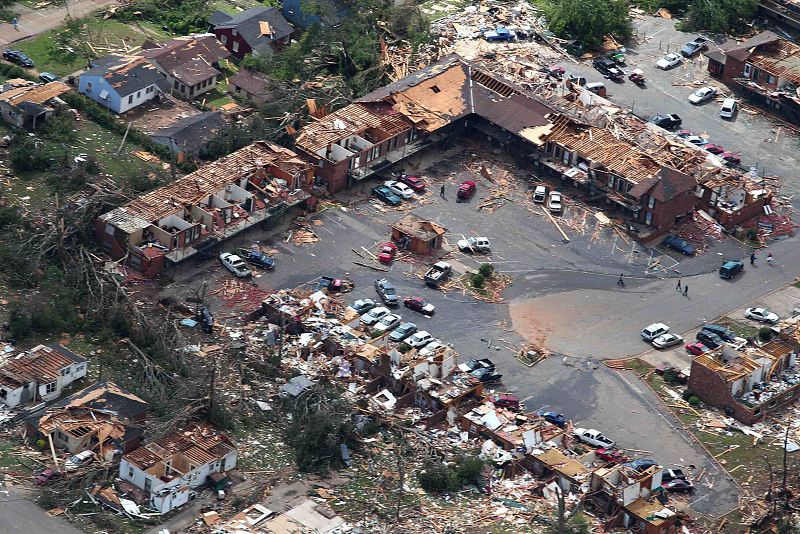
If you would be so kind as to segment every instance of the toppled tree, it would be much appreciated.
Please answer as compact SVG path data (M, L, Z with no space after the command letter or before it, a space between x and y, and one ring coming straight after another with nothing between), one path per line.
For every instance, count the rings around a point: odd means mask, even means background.
M456 491L466 485L478 483L484 464L483 459L473 456L459 458L451 465L433 461L426 463L423 470L418 473L417 477L421 487L428 492L439 493Z

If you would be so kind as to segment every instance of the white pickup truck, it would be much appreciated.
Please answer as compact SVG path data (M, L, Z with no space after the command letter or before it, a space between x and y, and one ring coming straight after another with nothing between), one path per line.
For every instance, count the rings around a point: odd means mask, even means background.
M451 265L443 260L434 264L427 272L424 277L424 280L426 284L433 287L437 287L450 276L452 269Z

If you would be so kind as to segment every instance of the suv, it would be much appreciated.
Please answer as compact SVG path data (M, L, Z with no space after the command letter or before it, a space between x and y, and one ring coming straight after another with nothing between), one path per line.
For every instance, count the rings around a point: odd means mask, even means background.
M707 347L711 349L715 349L719 347L724 344L724 340L721 337L714 333L706 330L702 330L696 334L696 339L702 343Z
M737 274L744 270L744 263L741 261L729 260L725 260L719 270L719 274L722 279L731 279Z
M685 57L689 58L704 49L708 48L707 42L709 41L703 37L698 37L688 43L680 50L680 54Z
M667 129L673 129L679 127L682 123L682 119L678 115L674 114L657 114L650 119L650 122L662 128Z
M593 67L604 75L605 77L613 80L624 79L624 74L617 66L613 60L606 58L595 58L592 62Z
M732 98L726 98L723 102L719 113L721 118L726 119L731 119L735 116L738 106L736 100Z
M544 203L546 199L547 195L547 186L540 185L535 188L533 195L533 203Z
M388 306L394 307L398 305L399 299L395 288L392 283L385 279L376 279L374 284L375 288L383 302Z
M654 323L644 328L641 333L642 338L647 341L651 341L660 336L669 332L670 327L662 323Z

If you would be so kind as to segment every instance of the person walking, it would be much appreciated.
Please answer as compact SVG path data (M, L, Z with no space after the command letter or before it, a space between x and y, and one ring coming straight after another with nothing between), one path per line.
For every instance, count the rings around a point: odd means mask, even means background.
M12 17L12 25L15 30L18 30L18 20L15 16L13 19Z
M440 188L440 194L441 198L445 199L445 186L443 183Z
M684 285L683 294L683 296L688 297L688 285Z
M676 286L676 291L681 291L681 280L679 279Z
M617 282L617 285L624 287L625 284L623 279L624 273L621 273Z
M754 263L757 258L755 252L752 252L750 256L750 264L753 265L754 265Z

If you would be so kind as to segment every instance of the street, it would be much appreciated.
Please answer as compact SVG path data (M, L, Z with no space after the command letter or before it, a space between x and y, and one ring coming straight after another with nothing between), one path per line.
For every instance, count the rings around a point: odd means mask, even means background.
M54 517L50 516L34 502L35 496L29 495L30 491L23 488L8 488L0 492L0 532L5 533L40 533L51 532L61 534L81 534L82 531L70 525L68 521L62 517Z
M9 20L0 22L0 47L5 47L15 42L32 37L60 26L68 15L75 18L85 17L95 10L117 4L117 0L75 0L58 6L52 5L44 9L36 9L20 4L10 6L12 10L18 13L18 27L15 29Z
M707 74L707 57L699 54L667 72L655 66L657 60L668 52L675 52L697 35L679 32L674 28L675 20L644 16L633 20L634 31L640 36L628 49L624 71L629 72L635 68L644 70L647 87L642 88L627 80L619 84L606 79L587 62L565 65L568 70L584 76L588 82L604 81L608 91L607 99L632 110L645 120L658 113L676 113L682 118L682 128L707 137L708 141L740 155L744 168L756 166L761 173L783 177L781 194L785 196L797 195L800 190L800 182L796 175L800 157L797 150L797 136L789 130L780 127L764 112L753 115L742 109L732 122L719 118L720 101L712 100L700 105L693 105L686 100L692 92L705 85L717 87L720 94L729 94L730 90ZM799 197L792 200L797 207L800 201ZM689 85L696 81L703 81L695 85Z

